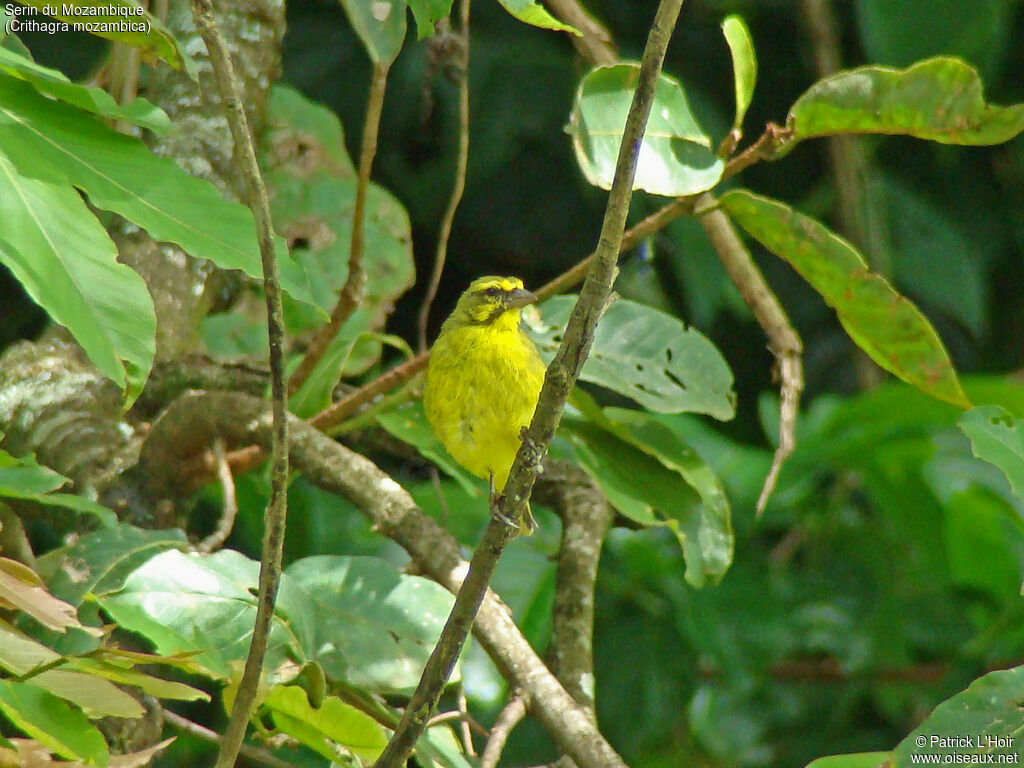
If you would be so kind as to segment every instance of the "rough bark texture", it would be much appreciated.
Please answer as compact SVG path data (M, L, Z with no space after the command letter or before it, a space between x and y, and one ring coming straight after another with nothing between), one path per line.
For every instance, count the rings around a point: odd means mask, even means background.
M123 417L119 390L96 371L64 331L54 331L39 342L13 345L0 359L0 426L4 449L16 455L34 450L41 462L72 478L77 492L100 498L134 519L145 519L145 506L134 489L122 482L122 471L136 463L138 420ZM159 63L149 74L143 95L163 108L172 118L173 130L153 143L154 152L173 158L186 170L211 182L234 199L242 185L231 159L232 145L203 44L193 28L188 3L174 2L166 24L197 62L202 89L185 75ZM177 247L156 242L132 223L117 219L110 229L121 259L144 277L154 300L158 322L157 362L175 361L193 350L198 324L213 303L220 301L231 280L207 263L197 263ZM284 32L284 6L280 0L239 3L218 2L218 18L233 48L232 56L245 90L246 111L256 132L262 127L266 93L280 72L280 45ZM160 406L145 398L150 413Z

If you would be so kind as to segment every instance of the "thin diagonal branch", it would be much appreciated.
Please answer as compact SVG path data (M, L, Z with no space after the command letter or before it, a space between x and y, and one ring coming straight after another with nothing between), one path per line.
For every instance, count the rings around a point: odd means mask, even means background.
M465 188L469 146L469 62L470 40L469 30L470 10L470 0L460 0L460 38L461 42L460 63L461 77L459 85L459 123L458 144L454 182L448 205L441 223L432 274L420 310L417 323L418 349L421 354L427 350L426 336L430 310L437 293L446 259L448 244L455 216Z
M370 175L377 148L379 129L389 68L389 63L375 61L368 100L361 146L354 207L347 278L333 310L328 324L318 330L304 356L288 381L289 393L297 391L313 371L346 321L363 300L366 278L364 263L365 239L365 204Z
M283 356L284 330L278 270L274 250L274 236L267 193L258 166L253 140L242 103L239 85L228 52L213 16L212 0L193 0L192 8L195 24L207 47L233 139L237 157L246 180L248 203L255 219L263 271L268 320L269 354L272 392L273 431L270 499L265 513L265 525L259 582L258 610L246 663L216 764L218 768L233 766L246 731L262 670L280 577L287 502L288 444L287 396Z
M699 198L698 218L728 273L768 338L770 348L778 361L780 380L780 409L779 442L757 503L757 515L761 514L776 483L781 466L795 447L795 428L800 396L804 384L801 358L802 354L802 343L777 298L771 290L736 231L727 215L718 207L715 198L708 192Z
M568 323L563 342L547 372L534 415L512 468L510 477L497 506L503 519L517 521L521 519L544 455L558 425L565 402L592 345L594 329L608 301L622 241L640 146L653 101L655 86L683 0L661 0L650 32L641 63L637 85L627 118L596 255ZM404 764L435 707L482 602L495 569L514 529L495 515L476 550L455 604L396 732L377 762L377 768L396 768ZM608 764L621 764L621 759L612 752Z

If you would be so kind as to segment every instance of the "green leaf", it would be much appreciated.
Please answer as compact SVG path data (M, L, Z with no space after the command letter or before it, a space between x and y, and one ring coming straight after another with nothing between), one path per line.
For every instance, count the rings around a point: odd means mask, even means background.
M79 0L73 3L58 3L51 0L25 0L24 4L43 11L52 17L66 22L70 27L69 31L85 31L109 40L140 48L147 59L155 57L162 59L176 69L193 72L195 65L176 39L157 18L130 0ZM72 13L57 13L68 10Z
M372 61L389 65L395 60L403 44L406 31L406 0L341 0L341 5L345 10L351 24L363 43Z
M414 402L404 404L397 408L379 413L376 417L379 424L393 436L414 447L424 456L457 481L462 488L472 497L477 498L481 495L481 484L453 459L433 432L426 419L421 399Z
M752 100L757 74L757 63L753 42L748 29L742 18L737 15L731 15L722 22L722 29L730 50L733 65L735 98L735 115L732 130L740 130L746 113Z
M357 757L366 764L370 764L378 758L388 741L386 731L369 716L333 696L326 697L320 706L314 709L308 701L306 692L300 687L278 685L271 687L261 705L269 711L277 728L297 739L329 760L336 760L339 756L336 744Z
M0 558L0 597L4 606L18 609L44 626L62 633L69 628L87 629L77 620L75 607L56 598L46 591L38 574L27 566L16 561L6 558Z
M893 751L890 765L894 768L901 768L925 763L922 758L927 755L938 755L937 763L962 762L982 762L976 757L983 755L1002 755L1018 755L1020 735L1024 726L1024 718L1020 706L1024 684L1024 666L989 673L971 683L967 689L938 705L919 727L910 733ZM963 744L966 738L971 738L971 744Z
M0 216L5 224L0 239L0 259L22 284L28 294L58 323L67 328L99 369L125 391L129 405L142 390L155 358L156 317L144 280L129 267L117 261L117 248L75 189L21 176L7 155L0 153Z
M683 86L671 76L661 74L657 83L651 113L641 145L633 188L668 196L692 195L713 188L721 177L725 165L711 150L711 139L703 130L690 110ZM626 63L595 68L583 78L576 93L573 110L566 130L572 138L578 164L589 183L610 190L627 115L639 75L639 64Z
M11 723L54 753L70 760L80 760L92 765L105 765L109 758L107 745L100 731L90 724L86 716L53 695L32 684L0 680L0 709Z
M880 768L887 765L891 754L887 752L873 752L871 753L863 753L840 755L835 755L819 758L808 764L807 768Z
M246 658L256 612L256 596L259 564L231 550L223 550L208 557L171 550L152 557L129 575L120 591L100 596L99 603L119 625L146 637L161 655L172 655L182 652L195 652L195 660L208 675L218 679L227 679L235 666ZM284 616L285 606L296 597L283 583L270 634L266 669L270 674L288 657L302 658L300 646Z
M498 0L502 7L516 18L525 23L534 26L559 31L566 31L578 36L583 36L576 28L561 22L554 17L541 5L533 0Z
M69 665L72 669L87 673L94 678L102 678L122 685L133 686L157 698L187 701L210 701L210 696L206 692L185 684L156 677L120 664L86 657L70 659ZM152 664L161 662L162 657L150 656L145 663Z
M940 57L921 62L902 70L876 66L863 67L838 73L815 84L797 100L790 111L787 125L793 133L793 140L787 144L784 151L800 140L843 133L867 133L907 135L940 143L964 145L987 145L1003 143L1024 131L1024 104L1004 108L984 103L981 79L974 69L959 59Z
M453 604L453 596L435 583L424 578L399 573L393 566L378 558L333 556L307 557L290 565L284 572L289 584L305 595L312 607L308 616L289 615L311 656L316 658L329 678L345 680L351 684L375 692L408 692L414 689ZM457 670L452 680L460 678Z
M142 706L132 697L106 680L89 674L64 668L50 669L30 677L28 682L78 706L90 718L110 716L128 718L141 717L145 712ZM0 666L14 675L23 675L37 668L60 659L60 655L45 646L4 624L0 624Z
M719 480L707 465L677 433L644 412L614 408L598 409L589 398L577 392L573 401L581 407L586 419L568 416L565 423L581 464L608 495L609 500L625 515L644 525L667 525L675 534L683 550L687 565L685 577L695 587L718 582L731 564L734 544L729 503Z
M51 592L56 596L75 606L79 606L90 593L101 596L116 592L121 589L127 577L150 558L168 549L181 549L188 541L180 528L157 530L142 529L123 523L119 523L114 527L85 534L68 546L50 551L38 559L39 572L44 577Z
M417 25L417 37L421 40L434 35L434 23L449 15L453 0L408 0L408 5L412 12Z
M998 467L1006 477L1014 493L1019 500L1024 500L1024 419L1015 419L1001 406L989 405L975 408L965 413L958 421L958 425L971 441L972 451L975 456Z
M172 159L154 156L139 139L112 131L96 119L71 106L45 98L27 84L8 78L0 78L0 145L21 174L54 184L72 185L84 191L95 206L118 214L146 229L155 240L175 242L197 259L209 259L224 269L238 269L255 278L263 278L252 214L243 205L227 201L213 186L182 171ZM283 289L299 300L315 304L305 271L288 256L283 239L276 238Z
M619 299L609 307L597 327L591 352L583 367L580 378L623 394L648 409L659 412L687 412L704 413L721 420L731 419L735 413L732 372L716 347L693 327L688 329L675 317L635 302ZM550 363L560 343L569 315L576 300L576 296L559 296L544 302L539 308L544 320L543 330L529 329L545 363Z
M54 97L80 108L111 119L127 121L160 134L166 133L170 126L170 120L163 111L143 98L138 98L126 105L118 105L111 95L101 88L90 88L73 83L60 71L39 65L30 59L0 47L0 71L29 83L40 92Z
M931 396L962 407L970 407L951 362L934 328L913 304L894 290L885 279L869 270L863 258L854 247L813 218L803 215L783 203L742 190L733 190L720 197L721 205L737 223L766 248L791 264L837 313L839 320L850 336L878 365Z

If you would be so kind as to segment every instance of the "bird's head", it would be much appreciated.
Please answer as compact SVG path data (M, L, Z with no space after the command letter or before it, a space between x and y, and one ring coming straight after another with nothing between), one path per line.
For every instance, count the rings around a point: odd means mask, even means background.
M518 328L522 307L537 301L536 295L525 289L522 281L515 277L486 276L476 279L461 296L450 319L459 324L486 325L507 325L511 328Z

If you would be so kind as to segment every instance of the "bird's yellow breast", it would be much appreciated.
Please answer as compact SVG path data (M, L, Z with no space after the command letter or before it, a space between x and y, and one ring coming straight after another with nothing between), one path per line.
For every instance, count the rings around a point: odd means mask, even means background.
M433 429L452 457L473 474L486 479L493 472L495 489L500 492L504 487L520 443L520 430L529 424L535 409L544 374L544 366L533 343L518 326L519 314L517 310L507 319L514 322L496 322L488 324L446 324L433 348L427 374L424 404L427 417Z

